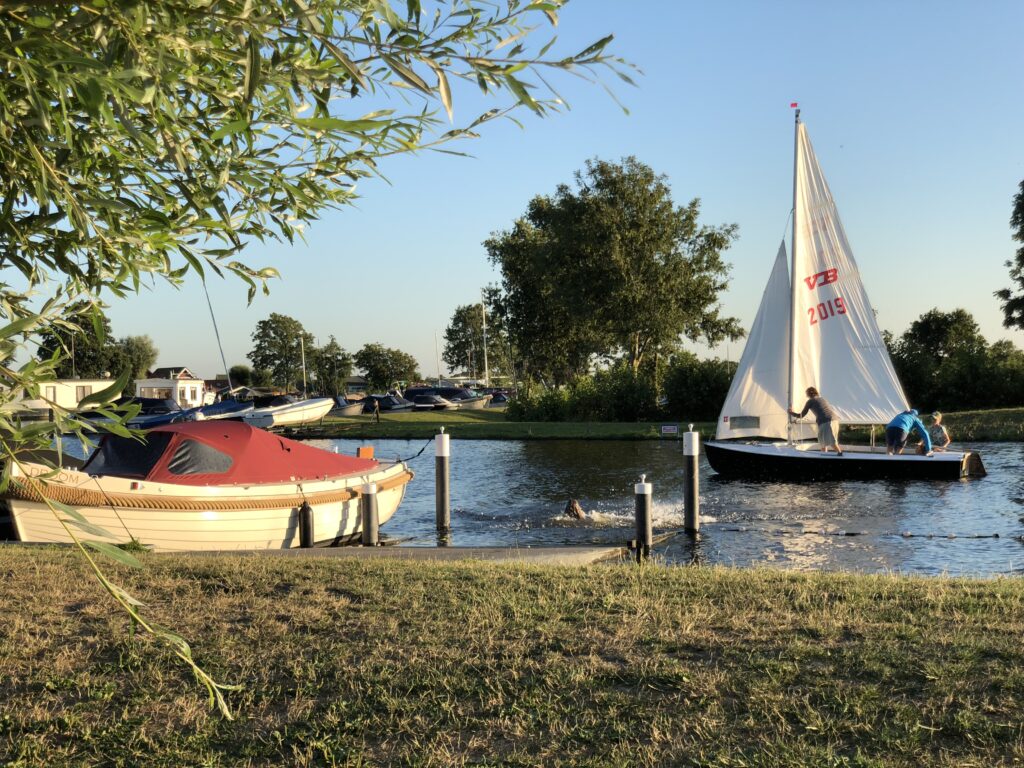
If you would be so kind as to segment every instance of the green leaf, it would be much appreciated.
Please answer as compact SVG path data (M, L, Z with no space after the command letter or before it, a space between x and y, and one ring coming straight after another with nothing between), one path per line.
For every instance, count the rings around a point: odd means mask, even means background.
M429 86L409 67L395 57L385 55L382 57L385 62L392 70L396 74L405 82L415 88L423 92L431 92Z
M0 328L0 339L5 339L23 332L39 324L41 318L37 315L31 315L22 318L4 327Z
M320 131L344 131L362 133L381 129L388 125L388 121L369 120L365 119L359 120L345 120L337 118L297 118L294 123L301 126Z
M118 378L109 386L97 392L91 394L83 398L79 403L79 409L95 405L99 405L108 403L120 396L124 391L127 386L129 380L133 378L132 371L126 370L120 374Z
M135 568L142 568L142 563L129 553L118 547L109 543L90 540L86 540L81 543L91 548L117 562Z
M115 538L109 531L97 525L91 523L86 520L74 520L66 519L62 521L76 527L90 534L104 538Z
M261 62L262 61L259 43L255 35L249 34L246 45L247 51L246 64L243 85L244 99L247 104L251 102L260 84Z
M210 140L217 140L247 130L250 124L246 118L228 123L215 131L209 136Z
M446 75L442 67L432 60L426 59L427 63L434 71L438 79L438 88L441 99L447 113L450 122L453 122L453 113L451 92Z

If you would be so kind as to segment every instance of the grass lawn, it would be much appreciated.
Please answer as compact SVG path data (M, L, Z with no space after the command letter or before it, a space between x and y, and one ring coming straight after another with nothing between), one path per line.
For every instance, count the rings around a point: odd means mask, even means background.
M487 410L403 412L390 415L381 413L380 423L376 423L371 415L326 419L323 424L303 428L294 432L304 437L347 437L371 439L391 438L406 439L425 439L438 433L442 427L456 439L659 439L662 424L678 425L681 431L688 426L675 421L623 423L605 422L517 422L507 420L503 409L485 409ZM694 426L704 429L710 436L713 424L705 423Z
M4 621L0 623L0 762L4 766L413 766L999 766L1024 762L1024 582L1015 579L959 580L623 565L570 568L345 560L147 556L143 572L115 569L117 580L149 604L148 614L191 640L196 658L220 680L245 686L228 697L237 719L228 722L208 708L204 693L185 669L145 637L129 640L124 619L112 609L78 555L69 550L0 547Z
M661 426L678 425L681 434L688 424L668 419L657 422L616 423L610 422L516 422L507 420L503 409L488 410L407 412L390 415L382 414L379 424L369 414L346 418L329 418L320 425L305 427L289 434L314 438L346 437L369 439L395 438L402 439L425 439L439 432L441 427L458 439L662 439ZM955 442L992 441L1024 441L1024 408L946 413L943 420ZM870 443L870 432L868 427L844 427L841 437L844 442ZM705 440L714 437L715 423L699 422L694 425ZM884 444L884 431L876 426L875 441Z

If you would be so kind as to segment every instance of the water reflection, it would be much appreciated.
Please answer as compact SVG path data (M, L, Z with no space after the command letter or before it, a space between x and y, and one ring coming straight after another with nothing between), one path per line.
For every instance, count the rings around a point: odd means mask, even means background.
M667 562L875 572L978 574L1014 573L1024 568L1024 549L1019 538L1024 532L1024 480L1018 471L1024 456L1024 444L979 444L990 474L986 479L954 482L827 482L781 483L721 479L701 462L701 534L695 541L681 534L656 550ZM654 486L653 514L656 532L683 527L682 445L674 441L452 441L452 544L530 546L570 544L621 544L633 537L633 485L643 473ZM434 545L434 456L430 447L411 463L417 475L399 512L384 531L411 544ZM423 446L420 441L372 441L379 456L412 456ZM563 509L568 498L577 498L587 514L583 521L564 517ZM321 441L322 445L351 453L362 441Z

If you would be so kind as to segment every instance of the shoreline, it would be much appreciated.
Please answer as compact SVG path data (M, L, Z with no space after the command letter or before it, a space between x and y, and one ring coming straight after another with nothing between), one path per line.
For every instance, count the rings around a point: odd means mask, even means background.
M318 424L285 429L283 435L297 439L359 439L364 440L397 439L415 440L431 438L443 429L454 438L462 440L665 440L680 441L688 423L669 419L655 422L526 422L508 421L503 410L408 412L391 415L382 412L379 424L370 414L350 417L327 418ZM1009 442L1024 441L1024 408L952 412L944 414L943 420L955 442ZM841 443L870 444L870 428L843 426L840 435ZM714 435L715 422L693 422L705 442ZM884 430L875 427L875 444L884 444ZM662 434L662 426L676 427L675 434Z

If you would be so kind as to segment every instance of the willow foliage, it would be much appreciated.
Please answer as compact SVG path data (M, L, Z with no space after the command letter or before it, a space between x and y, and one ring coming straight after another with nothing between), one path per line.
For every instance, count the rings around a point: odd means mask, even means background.
M106 299L128 296L153 279L180 283L189 273L233 275L248 284L250 298L278 273L273 268L248 266L240 256L248 241L299 238L304 225L353 199L356 182L377 172L380 158L444 145L474 135L479 126L520 106L542 115L563 104L544 79L543 69L564 70L590 77L595 67L607 67L628 80L621 62L606 55L607 38L569 56L548 54L555 40L536 41L535 26L553 26L564 0L405 0L86 0L82 2L4 2L0 8L0 443L8 468L18 448L49 444L59 428L86 429L56 408L58 424L21 425L25 398L39 398L39 382L53 377L56 358L16 365L14 356L42 331L104 332L98 309ZM470 83L483 92L489 109L460 123L454 122L460 83ZM117 396L116 384L93 402L102 405ZM132 604L113 585L110 592L127 608Z

